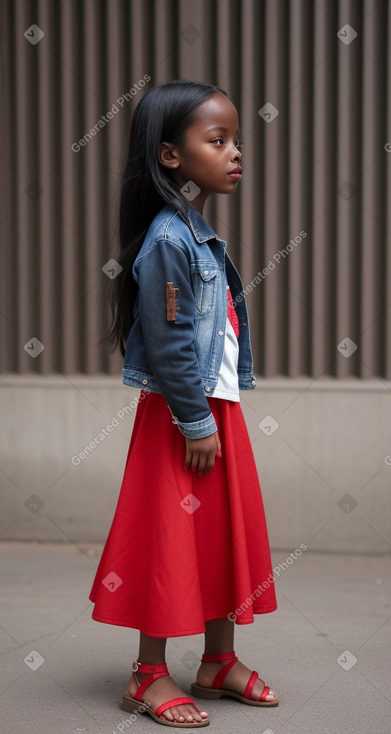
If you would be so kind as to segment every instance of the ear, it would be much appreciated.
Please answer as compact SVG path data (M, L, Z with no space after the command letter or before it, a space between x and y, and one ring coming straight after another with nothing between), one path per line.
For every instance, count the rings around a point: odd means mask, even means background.
M175 169L179 167L180 162L177 156L178 155L174 144L172 143L162 142L161 145L159 159L160 163L166 167L171 169Z

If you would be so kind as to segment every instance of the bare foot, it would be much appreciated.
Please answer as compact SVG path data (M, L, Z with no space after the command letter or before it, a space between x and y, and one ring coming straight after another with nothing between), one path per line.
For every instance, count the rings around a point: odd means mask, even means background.
M238 660L227 674L224 680L223 687L227 689L233 690L243 695L252 671ZM207 662L202 662L198 670L196 680L198 685L207 687L211 687L215 676L221 669L224 663ZM252 691L250 698L254 700L258 700L262 693L265 683L264 681L258 678ZM270 702L278 702L278 698L271 690L264 700Z
M177 685L170 676L164 676L154 681L148 686L143 695L143 699L149 702L153 711L160 705L170 699L187 696ZM161 715L162 718L166 718L170 722L177 721L182 723L187 722L201 722L208 718L208 714L204 711L200 712L196 704L182 704L166 709ZM137 680L133 671L128 686L129 695L134 698L139 684L145 680L149 674L137 672ZM140 700L140 706L142 705Z

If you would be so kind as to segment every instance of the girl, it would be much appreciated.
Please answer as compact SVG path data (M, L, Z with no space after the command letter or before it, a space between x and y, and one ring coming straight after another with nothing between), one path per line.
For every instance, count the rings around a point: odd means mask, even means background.
M160 724L178 727L208 726L209 719L169 676L165 660L166 638L205 633L205 650L191 691L197 698L216 699L225 695L254 706L278 706L277 696L234 655L234 624L252 624L255 615L271 612L277 608L265 514L256 467L239 400L239 389L254 389L248 320L242 282L226 251L226 245L202 217L204 204L211 193L229 194L235 191L242 172L237 110L222 89L210 84L178 80L152 88L135 107L120 200L121 272L113 282L111 327L108 336L124 357L123 382L141 389L118 503L89 598L95 603L92 616L96 621L139 629L140 645L123 702L124 711L147 712Z

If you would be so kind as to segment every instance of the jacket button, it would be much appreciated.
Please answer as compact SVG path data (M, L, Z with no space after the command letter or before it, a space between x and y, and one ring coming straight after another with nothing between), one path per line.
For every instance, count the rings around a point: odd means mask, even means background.
M207 271L206 269L204 272L205 275L208 275L209 273L208 269Z
M149 382L148 381L147 379L143 379L142 382L143 385L145 385Z
M218 332L220 336L224 335L224 332L220 330L219 332Z
M256 385L256 381L254 380L252 380L251 383L254 387Z
M205 391L208 392L212 391L211 390L211 387L207 386L206 388L205 386Z

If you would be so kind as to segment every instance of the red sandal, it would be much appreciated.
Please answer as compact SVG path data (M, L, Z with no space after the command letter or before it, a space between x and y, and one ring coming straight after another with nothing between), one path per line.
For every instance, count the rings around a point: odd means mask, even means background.
M135 674L136 680L138 684L138 681L136 673L137 669L140 673L151 673L139 686L134 698L128 694L123 694L123 700L122 709L127 712L143 713L145 712L150 714L154 720L163 725L178 727L200 727L209 725L209 718L205 719L201 722L181 722L175 721L171 722L161 717L161 714L168 708L181 704L189 703L196 705L192 699L187 697L181 697L170 700L162 704L152 711L149 702L143 700L142 696L147 687L159 678L170 675L166 664L144 664L137 661L132 664L132 670Z
M277 698L273 701L267 701L265 700L271 689L265 685L261 694L257 700L250 698L252 691L259 676L256 671L252 671L243 695L236 691L222 687L225 677L238 660L233 650L232 652L215 655L202 655L201 662L223 662L228 661L215 676L211 687L207 687L201 686L195 682L191 686L191 691L194 696L200 698L216 700L223 696L229 696L237 699L243 703L258 706L264 706L271 707L276 706L280 703Z

